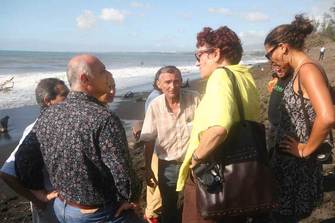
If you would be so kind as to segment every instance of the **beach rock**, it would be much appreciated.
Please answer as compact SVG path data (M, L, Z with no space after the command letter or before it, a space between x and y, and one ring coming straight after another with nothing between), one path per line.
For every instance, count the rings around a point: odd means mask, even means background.
M142 102L146 101L146 97L137 97L136 100L136 102Z
M134 97L134 92L130 91L129 91L122 97L126 98L130 98Z
M8 131L8 122L9 116L4 116L6 117L1 118L0 123L0 133L3 133Z

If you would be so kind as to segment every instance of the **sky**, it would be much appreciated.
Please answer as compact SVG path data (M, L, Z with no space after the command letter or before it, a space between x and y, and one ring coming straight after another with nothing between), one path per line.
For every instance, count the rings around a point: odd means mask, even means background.
M121 51L142 52L158 51L163 52L195 51L196 35L204 27L210 27L214 29L226 25L236 32L240 36L244 48L249 49L261 48L264 38L270 30L278 25L291 22L296 14L303 13L314 18L320 18L334 4L335 0L292 0L288 1L280 0L174 0L163 1L159 0L146 1L142 0L135 1L128 0L11 0L0 0L0 50L56 51L75 52L117 52Z

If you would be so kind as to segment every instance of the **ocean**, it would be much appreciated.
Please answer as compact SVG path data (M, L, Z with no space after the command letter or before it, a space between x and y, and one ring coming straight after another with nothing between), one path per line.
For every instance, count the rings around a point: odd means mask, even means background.
M0 51L0 84L7 80L13 78L13 81L6 86L14 86L8 91L0 91L0 109L14 108L36 104L34 94L34 90L40 79L50 77L58 77L66 82L66 67L69 59L79 53L67 52L40 52L18 51ZM107 69L113 74L116 84L116 96L123 96L128 90L134 92L148 90L152 90L152 81L157 70L161 67L167 65L175 65L180 69L184 80L188 79L191 80L199 78L198 68L195 65L195 58L193 52L113 52L109 53L91 53L99 58L105 64ZM245 52L241 63L249 65L265 62L264 56L264 52L260 50Z

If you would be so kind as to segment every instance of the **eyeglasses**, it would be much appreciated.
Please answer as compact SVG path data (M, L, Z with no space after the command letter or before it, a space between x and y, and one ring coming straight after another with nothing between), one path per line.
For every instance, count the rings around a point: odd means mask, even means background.
M272 55L277 48L278 48L280 44L278 44L274 46L269 52L265 54L265 57L269 60L273 59L272 58Z
M194 54L197 61L199 62L200 61L200 57L203 55L201 54L208 53L214 50L216 48L207 48L209 49L200 50L198 51Z

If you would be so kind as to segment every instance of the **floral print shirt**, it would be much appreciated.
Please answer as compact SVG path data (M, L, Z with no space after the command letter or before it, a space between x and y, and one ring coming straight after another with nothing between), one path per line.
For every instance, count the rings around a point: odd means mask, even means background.
M139 185L135 183L134 174L129 156L127 141L124 129L119 118L102 104L94 98L89 96L82 92L70 92L67 98L64 102L49 108L40 116L32 131L36 133L36 137L40 145L40 149L52 183L55 189L59 192L61 196L67 200L76 202L85 205L92 205L99 206L110 203L119 202L123 200L130 200L136 196L133 192L137 191Z

